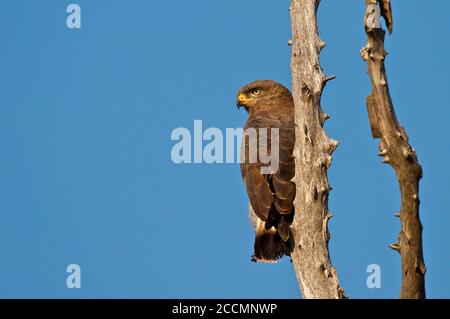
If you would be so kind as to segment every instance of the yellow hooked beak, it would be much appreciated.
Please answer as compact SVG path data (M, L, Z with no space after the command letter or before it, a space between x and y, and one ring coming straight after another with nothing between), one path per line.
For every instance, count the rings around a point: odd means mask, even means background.
M247 106L249 99L247 98L246 97L243 93L240 93L237 98L237 104L236 102L238 109L241 106Z

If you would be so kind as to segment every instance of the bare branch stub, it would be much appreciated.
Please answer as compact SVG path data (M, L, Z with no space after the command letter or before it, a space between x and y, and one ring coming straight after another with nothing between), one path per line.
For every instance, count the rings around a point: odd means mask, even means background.
M367 109L373 137L380 139L378 156L383 157L383 162L392 166L396 174L399 183L401 195L401 208L398 214L401 222L401 229L397 242L388 246L400 253L402 262L402 281L400 297L421 299L426 297L425 292L425 274L426 270L423 258L422 237L422 226L419 214L419 182L422 176L422 170L415 151L411 146L405 130L398 122L390 95L384 62L387 53L384 47L385 31L380 27L375 27L369 22L380 18L373 6L378 4L378 0L366 0L365 29L368 41L366 46L361 51L361 55L368 65L368 72L372 86L372 93L366 98ZM392 27L392 16L390 16L390 24Z

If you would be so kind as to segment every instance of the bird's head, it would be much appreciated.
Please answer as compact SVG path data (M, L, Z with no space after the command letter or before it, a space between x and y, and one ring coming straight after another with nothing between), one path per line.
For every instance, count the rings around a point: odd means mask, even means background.
M290 91L282 85L274 81L270 80L259 80L250 83L240 88L237 94L237 99L236 104L238 108L243 107L248 111L256 111L260 108L280 104L280 99L286 98L291 99L292 97Z

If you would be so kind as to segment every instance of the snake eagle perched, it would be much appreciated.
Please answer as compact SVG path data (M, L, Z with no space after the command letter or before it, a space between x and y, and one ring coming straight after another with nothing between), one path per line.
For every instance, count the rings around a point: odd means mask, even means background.
M289 226L293 219L294 211L293 203L295 196L295 184L290 180L295 176L293 152L295 140L294 111L294 104L292 96L289 90L279 83L269 80L259 80L248 84L239 89L237 96L237 104L238 108L242 106L247 110L249 116L245 125L241 149L243 153L240 169L242 177L250 202L250 218L255 228L255 236L253 261L270 262L275 262L284 255L290 255L291 240L292 236ZM265 165L260 155L261 142L263 138L267 139L266 144L266 152L272 156L277 155L277 168L266 174L262 169ZM251 157L251 140L246 134L251 128L257 131L257 155L253 161ZM262 128L268 131L264 136L260 133ZM274 143L273 135L278 140ZM277 131L275 135L270 133Z

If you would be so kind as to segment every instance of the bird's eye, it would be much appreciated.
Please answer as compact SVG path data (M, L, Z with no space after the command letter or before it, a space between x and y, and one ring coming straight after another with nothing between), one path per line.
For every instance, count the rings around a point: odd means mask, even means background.
M260 90L258 89L253 89L252 92L253 95L258 95L260 92Z

